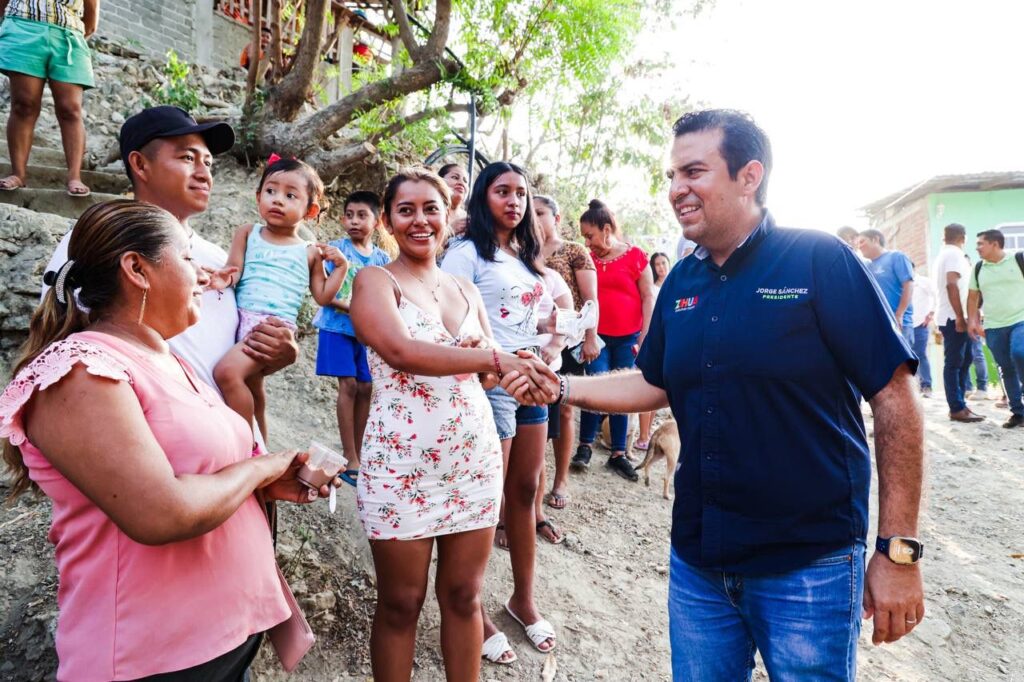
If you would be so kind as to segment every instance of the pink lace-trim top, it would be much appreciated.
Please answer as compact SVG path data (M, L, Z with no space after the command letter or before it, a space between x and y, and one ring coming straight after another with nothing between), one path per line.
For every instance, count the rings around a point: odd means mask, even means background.
M199 537L160 546L141 545L128 538L105 513L51 465L27 437L24 410L36 392L56 384L79 362L98 380L127 381L135 393L152 432L176 474L210 474L252 455L252 433L245 421L226 406L212 388L201 382L183 362L194 388L169 375L146 354L116 337L96 332L82 332L50 346L15 377L0 396L0 434L19 447L30 476L53 501L52 521L48 539L54 544L59 578L56 646L59 659L58 679L80 681L132 679L186 668L208 661L240 645L245 639L286 619L290 613L277 579L272 542L264 513L254 495L219 527Z

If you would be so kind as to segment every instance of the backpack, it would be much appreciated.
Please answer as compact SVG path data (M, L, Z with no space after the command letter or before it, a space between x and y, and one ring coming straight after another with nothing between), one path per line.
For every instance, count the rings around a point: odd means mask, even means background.
M986 262L982 259L979 259L974 268L974 278L979 288L979 307L981 307L983 300L980 289L980 275L983 263ZM1017 251L1014 255L1017 264L1023 276L1024 276L1024 251Z

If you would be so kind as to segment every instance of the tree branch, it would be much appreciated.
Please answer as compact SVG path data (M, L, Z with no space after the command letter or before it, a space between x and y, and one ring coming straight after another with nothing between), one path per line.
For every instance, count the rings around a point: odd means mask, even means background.
M469 112L469 104L458 104L450 101L447 105L423 110L405 117L391 124L382 130L372 135L367 141L372 144L377 144L380 140L397 135L403 130L414 124L447 113L460 112Z
M315 168L322 177L333 179L353 165L372 157L376 152L376 148L368 142L363 142L339 149L321 149L305 157L305 161Z
M451 15L451 0L437 0L435 6L435 22L422 54L421 58L433 59L441 57L448 41Z
M294 120L311 91L314 74L321 57L321 45L329 0L307 0L305 8L305 23L291 70L275 89L272 97L268 101L268 113L279 120L286 121Z
M302 149L312 149L329 136L363 113L383 104L411 93L426 89L447 75L458 71L458 65L452 60L434 60L419 63L397 75L365 85L353 93L314 113L302 121L297 142Z
M281 18L281 0L271 0L271 60L273 72L273 80L275 83L280 81L284 74L284 64L282 43Z
M249 59L247 76L246 93L244 108L246 111L250 110L252 98L257 84L259 68L263 56L261 49L262 13L257 6L253 22L252 35L249 47Z
M399 35L405 47L413 61L416 61L422 48L416 41L402 0L391 0L391 6L395 16L399 31ZM392 55L393 62L397 55Z

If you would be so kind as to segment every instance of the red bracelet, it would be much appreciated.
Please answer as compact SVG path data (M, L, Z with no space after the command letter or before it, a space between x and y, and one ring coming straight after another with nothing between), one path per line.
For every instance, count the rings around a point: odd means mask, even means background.
M492 356L495 368L496 373L499 379L503 377L503 373L502 371L498 353L497 349L492 348Z

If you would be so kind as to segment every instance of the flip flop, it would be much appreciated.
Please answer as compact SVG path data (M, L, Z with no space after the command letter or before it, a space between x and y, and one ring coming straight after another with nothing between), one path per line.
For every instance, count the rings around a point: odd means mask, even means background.
M0 179L0 191L13 191L27 187L26 183L17 176L11 175Z
M536 524L536 533L546 540L551 544L558 545L565 541L565 535L558 530L550 520L546 519ZM555 539L553 540L542 534L542 529L546 527L549 529L552 535Z
M635 450L644 451L648 450L650 443L650 439L646 440L637 440L633 447Z
M91 189L79 180L80 181L69 181L66 186L67 194L72 197L88 197L91 193Z
M517 657L510 645L506 635L499 631L483 642L481 655L489 661L499 665L510 665L516 661ZM512 657L506 660L502 660L502 656L507 652L512 652Z
M526 625L511 609L509 605L510 602L505 602L505 609L512 618L523 627L526 634L535 648L542 653L549 653L555 649L557 642L552 644L550 648L546 649L541 649L539 645L548 639L556 639L555 631L551 623L545 619L541 619L530 625Z
M343 472L339 473L338 476L343 481L353 487L357 487L357 477L359 473L359 469L348 469Z
M556 493L552 491L546 497L546 504L553 509L558 510L565 509L569 501L569 496L560 493Z

